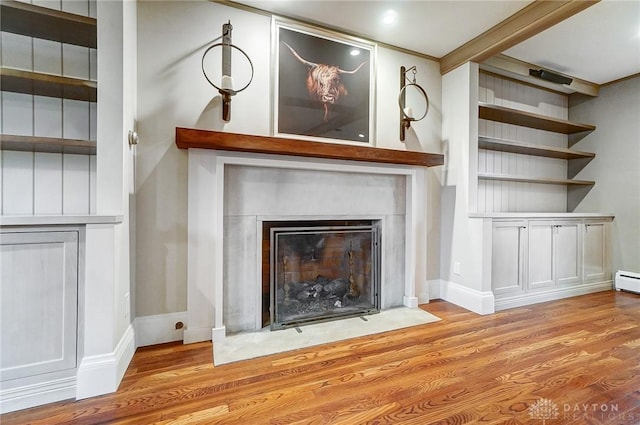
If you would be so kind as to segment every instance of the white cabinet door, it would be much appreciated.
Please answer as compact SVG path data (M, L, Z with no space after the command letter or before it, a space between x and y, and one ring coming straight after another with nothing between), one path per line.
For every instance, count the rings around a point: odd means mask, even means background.
M584 281L602 281L607 279L608 266L607 259L607 222L586 222L584 229Z
M554 242L555 222L532 221L529 223L528 250L528 289L532 290L554 286Z
M76 368L78 260L78 231L44 231L40 232L9 232L0 234L0 319L0 380L4 381L68 369Z
M526 266L525 262L526 234L526 226L524 221L508 221L504 222L494 222L492 234L492 290L496 296L510 294L523 293L524 289L524 271Z
M555 248L554 263L555 267L554 274L556 285L572 285L581 283L582 276L582 264L581 223L574 221L561 222L556 223L554 233L554 250Z

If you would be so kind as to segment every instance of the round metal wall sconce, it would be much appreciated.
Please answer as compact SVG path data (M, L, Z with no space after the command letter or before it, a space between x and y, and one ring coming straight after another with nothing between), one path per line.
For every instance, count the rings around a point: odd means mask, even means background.
M223 102L223 106L222 117L225 122L229 122L231 117L230 107L231 101L231 97L244 90L251 84L254 76L254 69L253 64L247 53L237 46L231 43L231 36L232 26L229 20L228 24L223 24L222 42L214 44L207 48L202 56L201 65L202 71L205 78L222 96ZM247 60L250 66L251 71L251 75L247 84L236 91L233 87L233 80L231 76L231 50L234 49L241 53ZM208 76L205 69L205 59L208 53L218 47L222 47L222 75L220 85L215 84Z
M415 65L408 69L406 69L403 65L400 70L400 92L398 98L398 102L400 110L400 140L404 142L405 138L406 129L410 128L412 122L421 120L425 118L429 110L429 99L427 93L421 86L416 83L416 77L417 70ZM406 106L406 96L408 88L413 88L424 98L425 104L425 108L423 114L417 118L413 113L413 109ZM412 79L408 79L406 75L409 71L412 71L413 77Z

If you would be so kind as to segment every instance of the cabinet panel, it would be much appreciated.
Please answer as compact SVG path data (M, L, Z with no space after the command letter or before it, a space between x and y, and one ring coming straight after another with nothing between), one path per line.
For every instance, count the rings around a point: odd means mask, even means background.
M557 284L575 284L581 282L581 248L580 229L581 225L578 223L563 223L555 226L555 279Z
M530 223L529 230L529 255L528 288L533 289L554 286L554 275L553 264L554 252L553 248L554 236L554 226L549 223Z
M606 279L607 265L606 227L606 223L585 223L584 240L584 278L587 281L602 280Z
M0 341L0 380L3 381L68 369L76 368L76 353L78 238L78 231L61 231L60 232L4 233L0 234L0 260L2 264L0 275L1 332Z
M526 245L526 229L523 221L499 223L494 223L492 235L492 288L495 295L521 293L524 291L523 285L524 279L523 273L524 267L524 248Z

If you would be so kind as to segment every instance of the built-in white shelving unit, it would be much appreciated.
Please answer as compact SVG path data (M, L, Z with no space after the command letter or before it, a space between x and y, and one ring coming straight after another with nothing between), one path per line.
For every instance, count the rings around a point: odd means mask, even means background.
M97 20L93 18L13 0L1 0L0 5L1 27L3 32L20 36L49 41L47 50L39 50L40 54L51 56L42 60L49 61L58 53L51 51L65 44L95 49L97 45ZM97 102L97 82L88 78L80 78L17 68L5 64L5 62L18 63L9 52L5 57L0 68L0 85L3 91L31 95L91 102ZM33 135L30 141L14 137L24 135L8 134L3 131L2 138L2 150L26 150L50 152L46 145L64 146L68 137L49 137L45 135ZM95 154L95 141L88 136L84 142L87 147L92 146ZM79 142L75 139L69 139L69 145L76 148ZM52 60L60 63L60 68L64 68L63 58ZM9 50L11 50L11 41L9 41ZM87 66L90 59L87 55Z
M480 102L479 107L479 117L486 120L566 135L594 131L596 126L572 122L564 119L555 118L517 109ZM483 136L479 136L478 145L479 149L566 160L581 159L593 159L596 154L577 151L562 147L554 147L536 143L528 143ZM565 178L524 176L494 173L479 173L478 178L482 180L505 181L511 182L579 186L592 186L596 182Z
M1 109L0 152L1 181L0 202L1 215L17 215L86 214L95 213L97 110L97 26L95 2L90 0L31 3L22 1L0 0L2 51L0 66Z
M116 219L96 216L97 62L97 20L89 15L97 13L95 1L67 0L34 4L20 1L0 0L0 20L2 51L0 58L0 228L1 298L0 413L76 397L76 380L83 353L83 326L89 321L83 310L85 256L88 250L86 234L89 223L114 223Z
M573 178L582 167L595 158L595 154L569 148L569 137L578 138L595 130L595 126L568 120L568 100L567 95L481 71L478 108L479 125L478 150L478 213L508 212L571 212L581 198L596 182Z
M569 138L578 139L596 130L595 126L568 120L568 99L566 94L538 87L482 71L479 78L478 129L478 216L491 223L491 231L484 236L491 239L491 262L484 265L491 268L491 286L497 310L597 291L611 289L611 275L609 255L611 214L576 214L572 212L579 201L596 182L573 178L596 154L572 149Z

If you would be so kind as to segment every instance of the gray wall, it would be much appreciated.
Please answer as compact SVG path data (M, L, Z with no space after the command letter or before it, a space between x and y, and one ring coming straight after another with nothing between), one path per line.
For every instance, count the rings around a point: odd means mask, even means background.
M576 212L609 212L615 215L612 228L612 263L613 271L622 270L636 272L640 272L640 75L636 77L603 87L598 97L572 96L570 107L570 119L575 121L593 123L597 129L574 145L574 149L597 153L595 158L575 177L579 179L596 180L596 184L577 207Z

